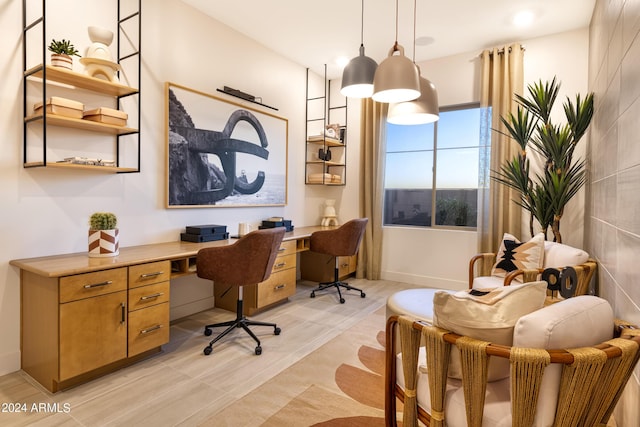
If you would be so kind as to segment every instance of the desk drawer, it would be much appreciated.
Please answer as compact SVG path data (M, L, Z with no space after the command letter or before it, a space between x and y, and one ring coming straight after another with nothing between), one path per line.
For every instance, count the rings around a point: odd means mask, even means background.
M291 268L273 273L267 280L257 285L257 308L259 308L287 298L295 294L296 288L296 268Z
M128 356L130 357L143 352L167 343L169 340L169 303L167 302L131 312L129 313L128 336Z
M297 267L296 266L296 254L295 253L288 255L281 255L276 258L272 269L272 273L275 273L279 271Z
M139 287L129 290L128 297L128 306L130 312L169 301L170 289L170 281L163 282Z
M63 303L106 294L127 289L127 268L119 268L62 277L59 279L60 295L60 303Z
M131 266L129 268L129 289L133 288L166 281L170 280L171 270L170 261L160 261L158 262L148 263Z
M282 242L278 251L278 256L288 255L296 253L296 240L292 240L290 241L286 241Z

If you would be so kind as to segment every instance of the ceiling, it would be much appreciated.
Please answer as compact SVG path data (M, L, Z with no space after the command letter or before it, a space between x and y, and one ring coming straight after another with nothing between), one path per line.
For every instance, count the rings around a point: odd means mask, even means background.
M398 42L405 47L405 55L417 62L467 52L471 52L505 44L585 27L589 25L595 0L398 0ZM193 7L299 64L321 73L323 64L327 64L328 78L341 76L341 68L335 61L341 57L348 59L357 56L361 40L362 2L357 0L181 0ZM364 20L363 35L366 54L379 63L386 57L396 38L396 2L389 0L365 0L364 5ZM532 25L517 28L512 22L516 13L523 10L532 11L534 18ZM413 49L414 21L414 3L416 3L416 41L415 59Z

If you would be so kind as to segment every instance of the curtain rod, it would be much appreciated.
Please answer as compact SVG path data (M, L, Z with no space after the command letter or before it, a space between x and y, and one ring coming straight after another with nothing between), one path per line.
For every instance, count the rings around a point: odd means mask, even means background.
M497 52L498 54L502 54L505 52L505 48L499 48ZM520 45L521 50L526 50L526 49L525 45ZM508 48L508 52L511 52L512 48L510 45ZM492 55L494 51L490 50L488 55ZM479 56L480 56L483 54L481 53ZM487 48L486 50L488 50Z

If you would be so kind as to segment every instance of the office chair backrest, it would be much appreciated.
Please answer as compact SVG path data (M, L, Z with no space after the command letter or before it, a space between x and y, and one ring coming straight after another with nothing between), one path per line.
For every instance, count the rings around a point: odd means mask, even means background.
M266 280L271 274L274 263L286 229L280 226L279 228L256 230L244 236L232 245L200 249L196 260L198 277L240 286L255 284Z
M365 231L368 220L367 218L359 218L348 221L337 229L319 231L312 234L310 240L310 249L315 252L329 254L335 256L350 256L355 255L359 247Z

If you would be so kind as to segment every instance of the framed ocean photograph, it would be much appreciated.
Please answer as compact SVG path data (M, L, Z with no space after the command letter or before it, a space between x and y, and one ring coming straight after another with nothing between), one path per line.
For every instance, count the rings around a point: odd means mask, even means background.
M208 207L280 206L287 204L288 128L288 120L269 112L259 110L212 95L168 82L165 85L166 104L167 208Z

